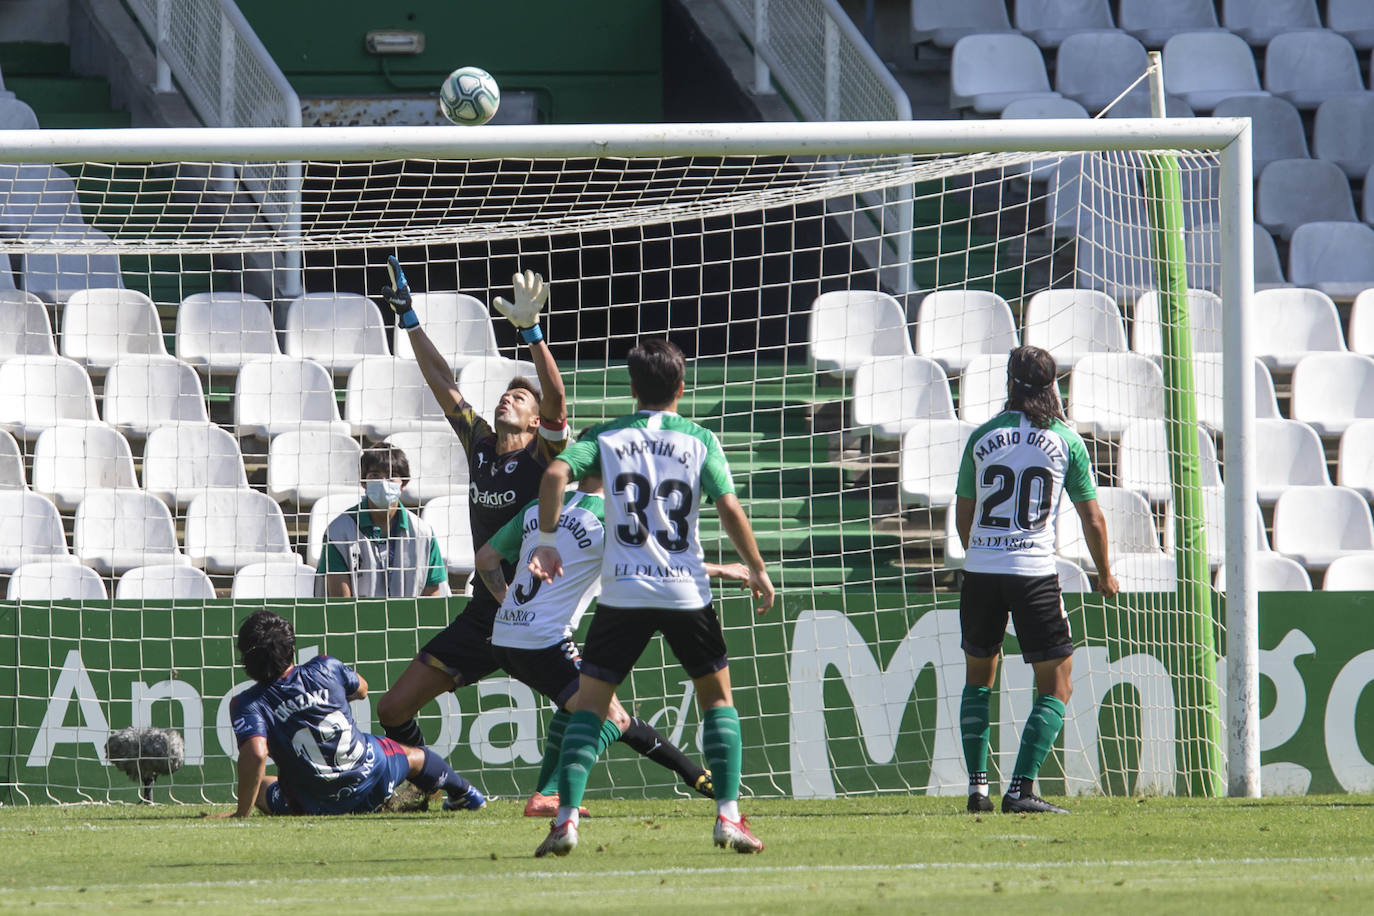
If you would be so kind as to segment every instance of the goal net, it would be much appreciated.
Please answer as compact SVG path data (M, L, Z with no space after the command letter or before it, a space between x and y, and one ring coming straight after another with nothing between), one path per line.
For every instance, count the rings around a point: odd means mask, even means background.
M510 377L535 373L513 329L488 306L519 270L538 270L553 285L544 330L565 381L574 430L633 410L624 356L643 337L668 335L689 357L683 413L719 436L780 597L770 615L756 619L739 593L716 590L745 737L744 792L758 796L820 797L869 792L965 792L957 713L963 674L957 607L962 555L950 510L959 457L970 430L1002 409L1007 350L1031 342L1055 354L1068 417L1088 443L1122 597L1103 601L1073 511L1059 511L1057 547L1075 646L1073 695L1061 741L1042 774L1044 793L1195 793L1245 790L1244 738L1254 717L1250 637L1226 621L1254 617L1245 564L1246 470L1231 450L1246 437L1243 335L1222 334L1248 292L1248 138L1241 123L761 125L662 127L71 132L70 139L14 132L17 163L0 169L0 211L16 290L0 293L0 498L11 521L0 538L0 802L135 800L138 788L106 753L107 735L126 726L174 727L185 736L185 766L154 785L158 800L228 802L235 786L229 699L248 685L233 645L239 621L264 604L294 621L301 658L324 652L358 668L374 692L353 707L360 728L380 733L374 700L460 608L473 567L467 460L379 298L388 254L404 264L422 322L472 405L487 418ZM314 598L324 526L360 502L359 450L386 440L406 452L412 472L402 502L436 531L453 597L375 600ZM489 794L519 797L533 790L551 704L501 673L430 703L419 717L427 741ZM701 723L688 677L656 640L620 693L625 706L700 759ZM1034 687L1011 634L994 710L992 782L1007 779ZM591 798L682 794L671 773L616 746L591 782ZM713 510L703 508L700 534L709 561L735 559ZM1229 603L1213 586L1227 563Z

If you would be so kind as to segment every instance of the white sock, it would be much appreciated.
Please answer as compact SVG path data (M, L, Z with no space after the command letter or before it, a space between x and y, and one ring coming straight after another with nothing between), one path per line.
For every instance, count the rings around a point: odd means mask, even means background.
M981 795L985 797L989 795L989 788L986 782L979 784L970 783L968 794L971 795Z
M557 813L555 821L555 826L560 826L569 821L576 827L579 823L579 809L575 806L560 806Z
M741 818L737 800L717 800L718 815L723 817L732 822L738 822Z

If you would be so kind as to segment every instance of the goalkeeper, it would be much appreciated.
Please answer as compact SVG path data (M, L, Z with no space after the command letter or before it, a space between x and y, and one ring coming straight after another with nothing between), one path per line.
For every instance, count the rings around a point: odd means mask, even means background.
M970 780L967 810L990 813L987 766L990 726L990 702L1009 613L1014 623L1023 659L1033 667L1038 695L1025 726L1012 777L1002 797L1002 813L1068 813L1032 794L1037 773L1060 733L1071 689L1073 644L1053 558L1056 510L1062 495L1067 493L1079 515L1103 596L1114 596L1119 588L1109 566L1107 528L1097 501L1092 469L1082 439L1066 423L1057 393L1054 356L1041 348L1022 345L1009 354L1007 397L1004 410L972 433L963 454L956 485L956 529L966 551L960 609L962 644L966 658L966 681L961 702L961 733Z

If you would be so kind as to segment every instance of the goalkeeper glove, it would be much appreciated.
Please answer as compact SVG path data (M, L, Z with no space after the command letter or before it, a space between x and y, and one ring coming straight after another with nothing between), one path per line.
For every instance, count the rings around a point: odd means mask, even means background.
M515 326L526 343L532 344L544 339L539 324L540 312L547 300L549 290L540 274L528 270L523 273L516 273L513 277L514 303L497 296L493 301L493 306Z
M387 263L391 284L381 288L382 297L396 314L399 326L407 330L419 327L418 316L413 308L409 287L398 259L394 256L388 256Z

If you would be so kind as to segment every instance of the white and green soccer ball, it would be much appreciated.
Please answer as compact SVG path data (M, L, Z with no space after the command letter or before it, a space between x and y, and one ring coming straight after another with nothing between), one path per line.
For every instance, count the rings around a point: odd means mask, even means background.
M466 66L453 71L444 81L440 89L440 106L444 115L455 124L473 126L484 124L494 116L500 104L500 89L493 77L484 69L473 66Z

